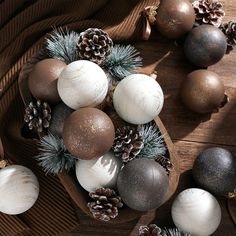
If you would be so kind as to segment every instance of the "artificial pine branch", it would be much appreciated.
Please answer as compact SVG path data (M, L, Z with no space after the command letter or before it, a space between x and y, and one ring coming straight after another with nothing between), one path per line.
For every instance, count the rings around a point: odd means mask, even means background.
M122 45L114 45L114 46L111 53L105 61L102 67L104 69L116 80L120 81L121 80L125 77L129 75L135 70L141 67L142 65L142 59L139 55L140 53L133 46L129 45L126 46Z
M163 236L192 236L190 235L192 234L186 233L177 228L171 229L166 229L166 228L162 231L164 231Z
M46 48L47 54L49 57L61 60L68 64L74 61L78 60L78 54L77 56L76 46L79 34L73 31L69 31L68 29L63 30L63 28L59 27L61 28L54 29L52 33L47 37L45 42L46 44Z
M139 236L192 236L191 234L187 233L184 232L177 228L169 229L166 228L162 229L155 224L152 224L148 225L140 226L139 231Z
M62 139L53 135L50 132L49 135L45 136L41 138L38 144L40 153L34 158L39 161L39 164L48 175L48 173L57 174L64 170L68 171L75 166L76 158L68 152L65 147Z
M142 137L144 141L144 146L143 148L138 155L138 158L150 158L154 159L160 156L164 156L166 154L167 150L163 136L159 130L155 122L150 122L150 123L143 125L139 126L139 132Z

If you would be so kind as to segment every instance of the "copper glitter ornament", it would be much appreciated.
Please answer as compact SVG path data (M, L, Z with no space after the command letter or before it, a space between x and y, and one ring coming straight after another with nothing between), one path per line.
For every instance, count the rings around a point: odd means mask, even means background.
M206 70L197 70L187 75L187 78L183 81L181 89L181 97L184 104L191 110L195 112L202 113L208 113L215 112L227 103L228 99L227 95L225 94L225 90L224 85L219 77L216 73Z
M70 115L66 120L64 124L63 133L63 137L64 143L69 152L73 155L80 159L88 160L100 157L109 151L112 146L115 136L115 131L114 126L110 118L102 111L98 109L94 108L81 108Z
M46 59L42 60L36 64L34 66L32 71L29 75L29 89L33 96L37 99L45 101L51 104L55 104L59 102L61 100L58 93L57 88L57 82L59 75L66 65L65 63L57 59L55 59L49 58L51 59Z
M157 10L156 23L157 28L162 35L168 38L173 39L179 38L191 30L194 24L195 20L195 13L193 8L191 4L188 0L162 0Z

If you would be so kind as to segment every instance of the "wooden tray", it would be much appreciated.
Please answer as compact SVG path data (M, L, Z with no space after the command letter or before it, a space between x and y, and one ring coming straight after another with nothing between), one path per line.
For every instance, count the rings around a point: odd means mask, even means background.
M87 203L89 199L88 193L80 186L76 178L74 171L70 171L69 173L63 172L58 175L61 182L72 199L81 210L92 217L92 215L87 207ZM175 151L174 146L169 135L160 119L157 117L155 121L161 133L164 134L164 138L168 151L169 156L173 165L173 169L169 176L169 188L165 198L163 204L170 199L176 190L179 180L180 173L179 169L179 165L177 155ZM33 65L39 61L46 58L44 51L40 51L31 58L23 67L21 71L18 79L18 83L21 96L24 103L27 106L32 99L32 96L29 90L28 85L28 75L32 69ZM135 219L139 217L144 213L135 211L127 207L125 207L119 210L119 215L114 219L108 222L111 223L118 223L127 222Z

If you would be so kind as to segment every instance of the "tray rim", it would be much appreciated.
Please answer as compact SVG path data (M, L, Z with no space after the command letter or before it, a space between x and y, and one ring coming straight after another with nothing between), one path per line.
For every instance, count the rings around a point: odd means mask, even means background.
M175 192L178 186L180 175L179 165L179 161L178 156L173 143L164 125L159 117L156 117L154 120L160 131L164 136L164 140L168 149L171 161L173 165L173 169L170 173L169 178L169 188L167 193L163 201L162 205L170 199ZM57 175L61 183L64 187L70 197L81 210L88 215L94 219L87 206L87 202L85 201L85 197L82 196L84 191L80 185L79 189L79 183L72 180L72 176L64 171ZM26 64L22 68L19 75L18 80L18 85L21 98L26 107L33 98L28 88L28 75L31 71L34 64L43 59L47 58L42 49L32 56ZM127 207L119 211L120 214L114 219L107 222L110 223L122 223L126 222L131 221L141 216L144 212L135 211ZM123 217L126 215L128 217Z

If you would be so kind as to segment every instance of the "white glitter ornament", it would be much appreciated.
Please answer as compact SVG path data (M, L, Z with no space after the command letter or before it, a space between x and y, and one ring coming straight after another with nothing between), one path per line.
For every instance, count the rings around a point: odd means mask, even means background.
M108 153L101 157L97 159L87 160L79 160L76 165L76 176L78 181L83 188L89 192L95 191L98 188L103 187L114 188L116 185L118 173L119 173L122 165L121 160L113 155L113 153L109 152Z
M29 169L23 166L17 165L12 165L4 168L0 170L0 190L1 194L0 203L0 212L11 215L21 214L31 208L37 200L39 192L39 184L37 179L33 172Z
M133 74L124 78L117 86L114 92L113 101L114 107L119 116L124 120L132 124L144 124L149 122L155 118L161 111L163 106L164 100L163 92L160 86L154 79L149 76L142 74Z
M198 236L206 236L210 235L215 232L219 225L221 220L221 209L219 204L213 195L206 191L201 189L195 188L191 188L183 191L177 196L172 205L171 213L175 226L188 233Z
M108 89L108 80L106 75L104 71L96 64L90 61L84 60L79 60L71 63L64 68L59 76L58 82L57 86L59 95L64 103L71 108L75 110L82 107L94 107L100 104L104 99L107 93Z

